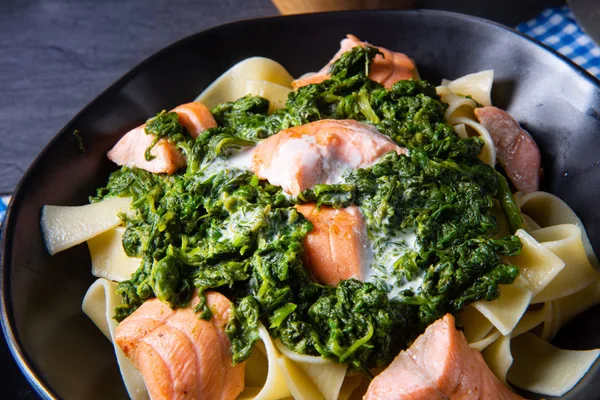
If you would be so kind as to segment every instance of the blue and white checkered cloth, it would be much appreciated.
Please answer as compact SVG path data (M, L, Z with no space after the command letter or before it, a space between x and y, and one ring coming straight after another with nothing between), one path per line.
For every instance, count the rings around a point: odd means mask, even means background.
M0 197L0 226L2 221L7 207L10 199L9 195L5 197Z
M516 28L523 33L540 41L567 57L600 80L600 48L581 28L577 23L573 14L567 6L546 9L537 17L527 22L519 24Z
M588 35L584 33L576 21L571 11L567 6L546 9L537 17L527 22L519 24L516 28L520 31L529 36L540 41L564 55L599 79L600 79L600 47L592 41ZM0 197L0 223L4 216L10 197Z

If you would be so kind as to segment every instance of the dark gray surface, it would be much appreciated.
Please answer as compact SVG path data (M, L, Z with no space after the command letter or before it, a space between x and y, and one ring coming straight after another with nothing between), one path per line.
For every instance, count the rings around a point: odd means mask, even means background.
M52 137L86 104L129 69L159 49L189 34L230 21L277 14L269 0L148 0L144 1L52 0L1 0L0 5L0 193L11 193L31 161ZM562 5L560 0L540 1L536 0L487 2L471 0L449 2L435 1L419 1L420 6L451 9L490 18L509 25L531 18L547 6ZM4 341L0 339L0 398L37 398L12 362ZM219 54L207 54L208 58Z
M2 0L0 7L0 193L12 192L23 173L36 155L56 132L72 118L80 109L125 72L159 49L194 32L235 20L278 14L269 0L177 0L170 1L152 0L145 1L98 0Z

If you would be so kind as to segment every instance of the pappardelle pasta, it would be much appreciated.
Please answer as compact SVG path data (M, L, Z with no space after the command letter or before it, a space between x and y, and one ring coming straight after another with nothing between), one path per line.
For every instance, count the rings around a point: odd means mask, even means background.
M520 398L512 388L561 397L584 376L600 352L561 350L548 343L567 321L600 301L598 262L582 223L566 203L550 193L539 191L540 157L534 141L509 114L491 105L493 70L477 72L435 86L421 79L412 60L404 55L366 44L350 34L335 57L320 71L295 80L278 62L257 56L238 63L209 86L194 102L160 113L124 136L107 155L120 166L87 205L78 207L44 206L41 226L50 255L87 241L96 280L83 299L83 310L113 344L124 383L131 399L203 398L208 399L382 399L447 398L469 392L477 398ZM474 375L467 370L473 366L484 372Z

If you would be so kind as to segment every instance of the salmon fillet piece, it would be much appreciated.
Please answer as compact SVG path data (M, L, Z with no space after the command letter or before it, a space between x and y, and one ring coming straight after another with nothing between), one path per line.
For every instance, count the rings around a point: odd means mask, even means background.
M372 64L369 73L369 78L384 85L388 89L399 80L418 79L418 74L414 62L404 54L391 51L382 47L377 47L384 56L377 55ZM346 52L355 47L368 45L368 43L361 41L355 36L349 34L346 39L343 39L340 44L340 48L331 60L320 71L313 75L295 80L291 83L294 89L311 84L319 83L330 78L329 71L331 65L341 57Z
M518 122L508 113L494 106L487 106L474 109L475 115L479 121L489 132L495 146L499 163L504 169L507 175L518 190L527 193L538 190L541 173L541 155L537 144L527 131L521 128Z
M308 270L317 282L335 287L342 280L353 278L361 280L362 276L362 264L364 232L364 221L360 210L354 205L346 208L336 209L324 205L318 210L315 203L309 203L294 206L300 212L313 224L313 228L306 237L304 243L305 258Z
M422 335L418 337L409 349L400 353L388 367L372 381L363 400L445 399L482 399L517 400L523 398L513 392L494 375L485 362L479 351L470 348L462 332L456 330L454 317L448 314L430 325Z
M216 127L217 124L209 109L203 104L199 102L193 102L181 105L173 109L172 112L176 112L179 117L179 121L182 126L187 129L190 134L193 138L197 138L200 133L208 129Z
M377 131L374 127L352 120L334 120L326 119L283 130L258 144L252 154L251 168L259 178L268 180L271 184L281 186L288 194L295 195L320 183L340 183L341 177L346 171L371 165L382 156L391 151L395 151L399 154L405 154L406 150L396 145L391 139Z
M130 131L122 137L107 155L110 160L121 166L135 167L143 169L153 173L165 173L171 175L187 164L183 155L176 146L165 139L159 140L150 152L155 158L148 161L145 157L146 150L152 143L155 137L145 133L145 124ZM213 127L217 125L209 109L203 104L196 102L181 105L172 110L178 114L180 124L187 129L191 136L196 138L200 132Z
M166 304L157 299L148 300L133 313L117 326L115 341L140 371L152 400L196 399L217 400L233 400L244 390L245 362L232 367L232 358L229 339L224 331L229 319L231 303L225 296L216 292L206 292L207 304L214 314L210 321L202 320L193 310L199 299L195 296L190 307L173 310Z
M426 371L412 359L407 352L401 352L390 366L374 379L369 386L368 390L363 399L375 400L396 399L429 400L446 400L447 398L443 393L438 390Z

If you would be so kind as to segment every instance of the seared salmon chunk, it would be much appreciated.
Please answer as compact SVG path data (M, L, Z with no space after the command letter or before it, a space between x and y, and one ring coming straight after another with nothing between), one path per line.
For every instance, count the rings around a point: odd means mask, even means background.
M422 335L418 337L409 349L400 353L392 363L372 381L363 399L367 400L474 399L517 400L523 398L513 392L498 379L489 368L478 350L470 348L462 332L456 330L454 317L448 314L430 325Z
M284 130L258 144L253 152L251 168L259 178L268 180L273 185L281 186L288 194L295 195L320 183L339 183L344 173L351 170L371 165L386 153L393 151L403 155L406 150L396 145L391 139L377 131L374 127L352 120L333 120L325 119Z
M152 299L145 302L133 313L119 324L116 329L116 342L140 371L152 400L198 399L209 400L234 400L244 388L245 364L241 363L233 366L230 345L225 329L229 319L231 303L225 296L216 292L207 292L207 305L213 313L212 319L208 321L201 319L193 310L198 301L196 296L190 307L173 310L166 304L157 299Z
M353 278L361 280L362 276L363 235L364 221L359 209L353 205L349 207L340 209L324 206L317 208L314 202L296 206L297 210L305 216L313 225L313 229L307 236L304 243L305 258L308 270L317 282L335 287L342 280Z
M153 173L165 173L170 175L186 165L186 161L183 155L174 144L165 139L160 139L149 153L154 157L150 160L146 160L146 151L152 144L155 138L152 134L145 134L145 124L130 131L122 137L108 153L108 158L120 166L137 167ZM201 132L217 125L209 109L201 103L193 102L176 107L173 111L179 116L179 123L187 129L191 136L195 138Z
M383 55L377 55L374 60L369 73L369 78L389 88L395 83L401 80L418 79L418 74L415 65L411 59L404 54L391 51L381 47L377 47ZM336 61L346 52L355 47L369 45L365 42L361 41L355 35L347 35L347 38L341 41L339 50L324 68L315 74L303 78L299 78L291 83L294 89L311 84L319 83L330 78L329 74L329 70L332 64Z

